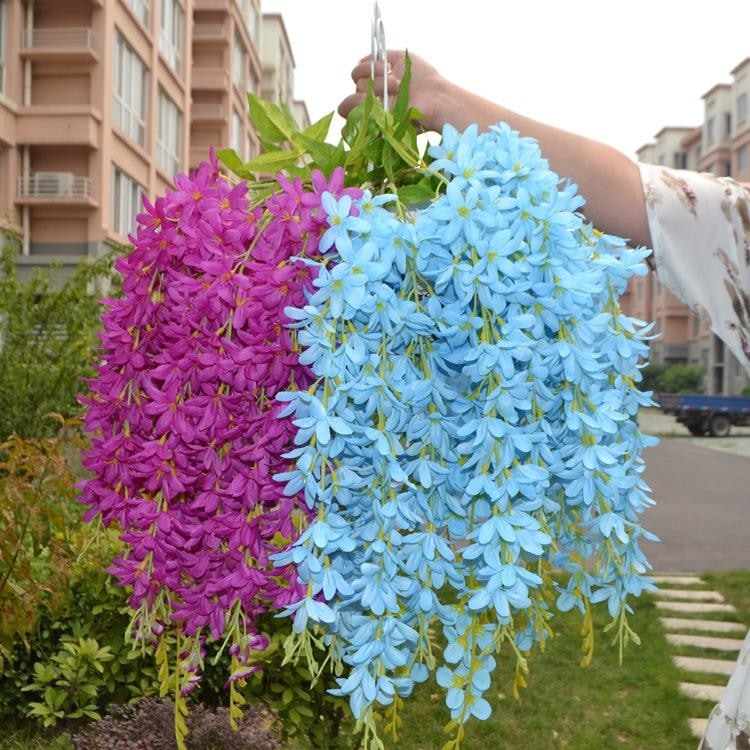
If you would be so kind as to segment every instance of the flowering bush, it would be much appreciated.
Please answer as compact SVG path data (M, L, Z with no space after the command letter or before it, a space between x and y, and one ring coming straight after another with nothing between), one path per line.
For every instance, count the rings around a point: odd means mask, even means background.
M620 643L637 638L627 623L628 600L649 586L638 515L650 502L641 476L643 448L650 443L635 423L636 410L651 399L638 391L639 363L647 352L645 328L622 314L617 301L631 275L645 273L645 250L635 250L584 223L575 187L551 172L536 143L500 124L485 133L447 127L419 169L403 91L391 116L370 99L347 126L350 150L328 146L294 130L284 112L250 99L269 153L244 167L226 151L220 156L241 176L283 167L274 184L231 184L211 160L140 214L134 254L119 262L125 296L111 303L104 318L102 360L87 397L87 427L94 438L85 463L93 476L82 487L89 514L119 525L128 551L111 566L120 583L132 588L133 628L140 639L156 640L164 687L176 690L179 742L185 736L184 698L200 680L206 639L224 640L230 660L231 715L236 721L243 698L237 690L267 641L255 624L264 612L293 617L293 631L285 645L289 661L324 649L339 675L334 693L346 697L370 745L379 746L376 721L382 707L394 731L403 699L434 670L445 693L455 737L445 747L459 747L465 721L491 713L485 697L500 650L510 650L522 685L527 651L550 635L553 592L558 610L581 610L589 658L593 646L589 604L606 600ZM174 627L178 640L177 671L170 679L162 633ZM439 658L429 634L438 624L447 644ZM554 568L569 574L559 587L550 576ZM281 140L292 142L291 151L273 150Z

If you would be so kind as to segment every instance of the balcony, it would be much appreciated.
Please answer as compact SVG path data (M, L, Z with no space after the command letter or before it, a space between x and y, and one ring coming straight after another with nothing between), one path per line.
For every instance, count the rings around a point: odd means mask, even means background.
M40 60L97 61L98 57L95 51L95 35L93 29L85 27L72 28L39 28L22 32L20 56L26 59Z
M193 31L192 38L193 44L208 44L223 45L228 43L228 39L224 25L220 24L204 24L198 23L193 26Z
M17 114L16 126L17 140L21 143L28 145L81 145L96 149L100 147L100 138L101 114L97 108L86 105L47 105L38 104L20 107Z
M63 202L68 203L84 204L94 207L98 205L93 196L93 183L89 177L77 176L70 172L46 171L37 171L28 176L17 177L17 184L16 203L23 205L36 205Z
M208 67L194 66L192 72L191 87L195 90L218 90L224 92L228 90L230 85L229 71L223 67Z
M227 122L227 114L223 105L219 103L193 103L190 110L191 116L191 122Z

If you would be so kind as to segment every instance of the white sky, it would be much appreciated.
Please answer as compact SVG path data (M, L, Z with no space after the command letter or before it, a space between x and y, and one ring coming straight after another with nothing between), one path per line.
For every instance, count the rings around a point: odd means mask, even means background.
M702 95L717 83L730 83L730 71L750 55L750 0L468 0L379 0L388 47L405 48L431 62L445 77L523 114L609 143L632 156L664 126L697 126L703 119ZM373 0L261 0L262 11L282 13L295 57L295 97L306 101L312 121L330 112L354 89L349 74L359 57L369 54ZM336 116L337 134L342 121Z

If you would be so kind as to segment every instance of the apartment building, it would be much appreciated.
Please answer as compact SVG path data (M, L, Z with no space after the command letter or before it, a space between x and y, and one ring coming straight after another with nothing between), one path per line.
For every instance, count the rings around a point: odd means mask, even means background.
M654 137L654 141L643 146L637 153L639 161L708 172L721 176L731 176L742 181L750 181L750 113L747 108L750 97L750 56L731 71L732 83L717 83L701 97L704 105L703 123L694 127L664 127ZM704 391L709 394L739 394L750 382L740 362L728 352L720 339L713 334L708 326L660 284L654 274L632 279L622 300L623 308L627 313L641 319L654 322L654 331L659 337L651 343L651 361L669 364L684 362L700 365L705 371Z
M110 247L126 243L144 194L154 196L165 192L175 175L206 159L210 147L233 147L246 159L258 152L258 143L247 114L247 90L260 94L264 65L261 43L264 25L260 0L0 0L0 228L20 234L22 247L18 265L23 269L53 264L71 267L83 258L99 256ZM272 18L277 48L283 43L286 64L277 70L278 96L292 111L307 113L292 97L294 60L281 17ZM270 63L277 66L278 50Z
M295 64L292 49L281 14L263 14L261 53L263 68L260 95L263 99L286 104L290 109L300 127L305 128L311 124L308 110L304 101L293 99L293 79Z

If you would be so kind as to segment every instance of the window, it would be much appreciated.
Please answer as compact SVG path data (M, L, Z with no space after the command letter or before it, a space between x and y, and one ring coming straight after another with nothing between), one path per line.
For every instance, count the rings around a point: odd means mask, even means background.
M234 47L232 52L233 58L233 82L241 92L245 92L245 72L247 65L247 53L241 38L239 34L235 34Z
M136 17L147 27L149 23L150 5L150 0L128 0L128 5Z
M145 145L145 130L148 81L148 72L145 64L125 40L121 33L116 31L114 75L114 122L125 134L141 146Z
M714 140L714 118L712 117L706 121L706 130L705 128L706 142L708 145L712 144Z
M142 206L142 197L145 192L144 188L131 177L113 164L112 179L112 207L111 226L113 230L122 236L126 236L134 231L136 226L136 216Z
M293 81L293 68L286 48L282 41L279 45L279 88L278 95L280 104L289 105L292 99Z
M252 66L251 66L249 74L249 82L248 91L256 95L260 95L260 82Z
M748 96L746 92L740 95L737 99L736 105L737 115L737 121L738 125L746 120L748 116Z
M673 167L676 169L686 169L687 163L687 153L683 151L677 151L673 153Z
M236 151L238 155L242 156L242 121L240 113L235 109L233 107L232 114L230 140L230 147Z
M750 169L750 148L748 145L744 145L739 148L737 152L738 166L738 171L742 172L746 171Z
M257 0L237 0L237 4L240 11L240 14L244 21L250 38L253 42L257 42L257 38L259 22L259 13Z
M0 0L0 92L5 91L5 42L6 20L6 0Z
M182 114L174 101L160 88L159 91L157 145L157 166L170 177L180 172L182 143Z
M259 13L256 1L252 0L249 4L249 8L246 12L245 17L249 34L252 41L257 43L258 37L259 17Z
M732 118L730 112L726 112L724 115L724 136L731 136L732 128Z
M177 0L162 0L161 7L161 20L159 36L159 52L172 69L176 72L181 72L184 19L184 11Z

